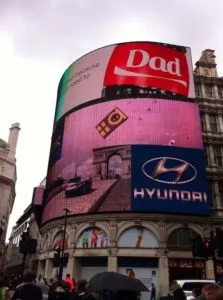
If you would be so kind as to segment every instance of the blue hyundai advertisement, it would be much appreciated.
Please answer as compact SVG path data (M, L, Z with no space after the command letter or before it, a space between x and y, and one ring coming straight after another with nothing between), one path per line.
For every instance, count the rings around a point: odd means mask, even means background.
M141 212L152 212L175 213L202 215L208 215L210 212L210 207L211 199L208 198L208 188L205 169L204 154L202 149L183 148L166 146L144 145L136 145L132 147L132 164L131 203L131 207L132 211Z

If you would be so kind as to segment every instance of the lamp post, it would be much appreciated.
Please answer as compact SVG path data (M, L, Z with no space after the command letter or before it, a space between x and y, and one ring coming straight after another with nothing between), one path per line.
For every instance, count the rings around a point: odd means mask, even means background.
M64 261L64 257L65 243L66 237L67 221L67 217L70 212L70 210L66 208L63 209L65 213L64 229L63 234L63 239L61 253L60 259L59 274L59 279L62 279L63 273Z

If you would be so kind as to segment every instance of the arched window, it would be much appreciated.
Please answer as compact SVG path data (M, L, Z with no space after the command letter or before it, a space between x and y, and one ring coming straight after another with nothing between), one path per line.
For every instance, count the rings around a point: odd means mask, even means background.
M188 228L181 228L173 231L170 235L168 239L167 245L169 250L186 251L190 251L192 246L192 239L198 234L192 230Z
M108 161L108 178L117 178L121 176L122 176L123 172L123 167L122 160L120 156L121 155L115 154L111 156Z

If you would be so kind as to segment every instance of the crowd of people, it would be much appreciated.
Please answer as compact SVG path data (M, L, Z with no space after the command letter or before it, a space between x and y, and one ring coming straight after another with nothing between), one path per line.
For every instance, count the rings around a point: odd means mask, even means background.
M36 279L36 275L32 272L28 272L22 277L24 278L14 276L10 278L5 277L0 275L0 300L41 300L45 299L50 300L81 300L84 298L88 298L90 297L85 297L85 293L87 285L87 280L81 280L76 283L68 273L64 280L60 280L57 278L52 279L48 283L46 279L40 275ZM47 291L47 295L43 294L42 286L48 287Z
M0 300L106 300L139 300L139 293L135 293L130 291L125 292L121 291L117 291L117 293L109 294L109 297L105 297L99 294L86 294L88 283L86 280L80 280L76 283L70 276L68 273L63 281L58 279L59 278L51 279L49 284L46 279L40 275L36 278L35 274L31 272L27 272L23 277L23 279L14 276L8 279L0 275ZM202 290L198 288L193 290L193 295L188 298L179 284L174 280L170 287L169 295L159 298L163 300L223 300L223 285L212 283L204 286ZM154 284L152 284L150 290L150 300L157 300L156 289ZM41 287L47 287L47 293L45 296Z
M173 281L172 285L171 285L169 294L166 298L166 300L223 300L223 286L220 284L213 283L205 285L202 289L196 288L192 291L192 296L188 297L187 298L183 290L179 284L175 281Z

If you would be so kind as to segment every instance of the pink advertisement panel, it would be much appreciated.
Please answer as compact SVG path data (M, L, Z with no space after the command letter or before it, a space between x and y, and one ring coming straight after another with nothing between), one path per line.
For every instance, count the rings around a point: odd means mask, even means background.
M110 94L119 96L120 99L127 92L130 96L134 88L132 87L138 87L137 93L144 93L148 95L155 90L157 94L163 96L176 96L194 98L194 90L192 64L190 48L179 46L149 42L130 42L104 47L87 54L75 62L66 70L61 79L58 90L56 111L55 116L55 123L65 114L74 108L95 99L104 98L104 102ZM120 87L126 87L127 91L120 91Z
M45 196L46 204L43 211L42 223L54 218L62 216L64 207L68 208L74 214L109 211L129 211L131 204L130 190L131 172L131 145L165 145L189 148L203 149L199 116L199 109L197 104L169 99L162 99L142 98L134 99L115 100L86 107L71 113L56 127L53 135ZM118 202L112 200L117 199L121 192L122 196ZM113 196L108 197L110 190ZM124 179L119 181L119 177Z

